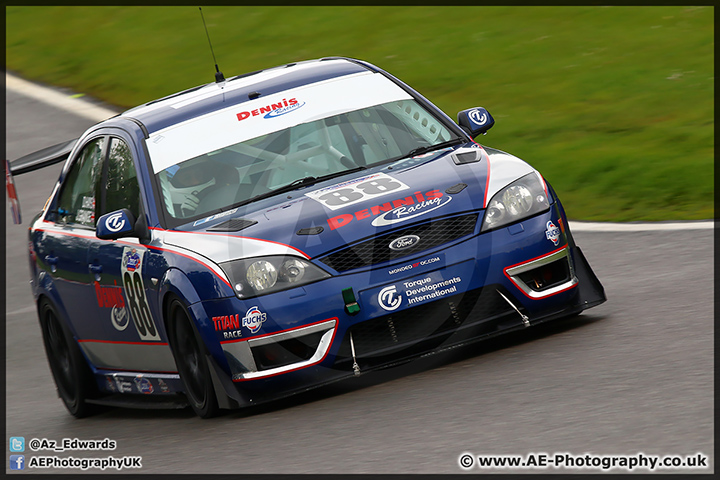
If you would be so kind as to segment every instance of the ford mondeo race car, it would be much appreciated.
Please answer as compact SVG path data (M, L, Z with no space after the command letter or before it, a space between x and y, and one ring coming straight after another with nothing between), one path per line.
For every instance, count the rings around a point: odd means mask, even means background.
M375 66L355 59L333 57L291 64L214 82L147 103L91 127L77 140L12 163L15 174L68 158L44 210L32 220L29 230L31 283L51 371L67 410L78 417L90 414L97 404L166 407L190 405L200 417L214 416L219 410L258 404L342 379L550 320L571 316L605 301L604 291L572 237L562 205L553 189L537 170L514 156L473 142L495 124L484 107L460 111L457 124L407 84Z

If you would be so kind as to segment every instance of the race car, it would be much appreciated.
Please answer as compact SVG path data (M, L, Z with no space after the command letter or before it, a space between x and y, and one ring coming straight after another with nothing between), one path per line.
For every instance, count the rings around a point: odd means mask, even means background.
M573 316L606 300L604 290L572 236L559 197L543 176L525 161L472 140L492 128L495 119L482 107L460 111L455 122L411 87L371 63L351 58L330 57L285 65L216 81L150 102L98 123L77 139L12 162L9 173L19 174L64 160L66 164L47 202L28 227L31 285L48 360L61 399L71 414L79 418L95 412L98 405L158 408L191 407L202 418L216 416L220 410L250 406L555 319Z

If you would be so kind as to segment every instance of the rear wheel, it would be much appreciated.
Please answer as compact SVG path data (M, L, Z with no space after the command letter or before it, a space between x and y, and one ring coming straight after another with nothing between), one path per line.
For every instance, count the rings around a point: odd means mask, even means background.
M40 322L44 344L49 364L59 395L68 410L74 417L81 418L95 413L99 410L96 405L88 404L85 400L98 396L99 394L94 378L78 346L68 328L60 319L56 309L48 300L42 300L39 307Z
M217 415L219 411L217 399L212 382L207 361L204 347L196 334L185 307L179 300L172 300L169 310L168 334L171 347L181 379L184 385L187 399L196 414L202 418L210 418Z

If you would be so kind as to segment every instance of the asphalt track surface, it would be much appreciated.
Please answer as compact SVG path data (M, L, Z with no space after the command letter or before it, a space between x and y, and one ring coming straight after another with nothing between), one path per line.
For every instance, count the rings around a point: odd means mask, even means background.
M82 458L142 456L142 473L336 473L602 473L601 469L461 469L460 455L515 455L568 453L574 455L707 455L709 467L685 473L714 473L713 300L713 230L691 223L669 231L575 231L575 237L606 290L608 301L572 320L545 326L533 327L506 338L414 362L404 366L356 378L274 403L202 421L190 409L169 411L114 409L80 421L70 416L57 396L45 356L28 280L27 226L34 213L41 209L60 172L61 164L15 178L24 216L22 226L13 225L6 206L6 441L12 436L53 440L110 438L118 443L114 451L25 452L26 458L43 455ZM11 159L78 136L94 122L9 90L6 99L7 123L7 158ZM35 473L72 473L81 471L53 468ZM648 473L638 467L632 473Z

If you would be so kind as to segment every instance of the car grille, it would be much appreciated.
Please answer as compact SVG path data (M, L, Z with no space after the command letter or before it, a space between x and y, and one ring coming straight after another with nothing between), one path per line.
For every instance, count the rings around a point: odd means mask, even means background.
M478 219L478 213L473 214L440 219L384 234L356 244L321 258L320 261L337 271L340 272L384 262L436 247L473 233ZM393 240L407 235L417 235L420 239L416 244L402 250L392 250L389 246Z
M388 356L405 356L438 348L454 334L452 343L467 338L474 338L494 331L501 325L521 323L521 318L505 300L499 295L498 290L502 290L507 297L512 298L501 286L491 285L483 288L474 290L359 323L349 328L338 351L336 364L336 368L347 368L345 364L351 362L350 334L352 333L356 356L361 365L377 363L373 358L377 360Z

